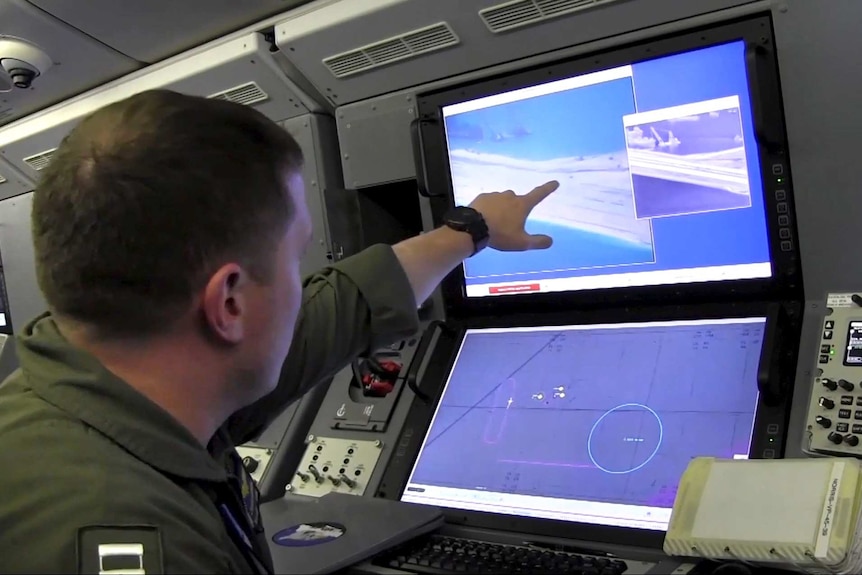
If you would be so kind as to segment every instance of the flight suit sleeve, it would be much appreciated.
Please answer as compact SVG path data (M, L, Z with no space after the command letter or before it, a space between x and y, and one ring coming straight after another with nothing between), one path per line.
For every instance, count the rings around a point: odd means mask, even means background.
M244 443L258 434L292 402L314 385L331 377L365 350L382 346L415 333L419 325L417 307L412 287L391 246L375 245L308 278L304 284L303 303L290 352L283 366L279 383L275 391L231 417L227 425L228 432L236 444Z
M242 572L247 569L228 550L233 549L215 508L152 468L125 453L92 430L83 432L81 424L49 422L32 426L21 432L13 432L0 458L4 471L4 490L0 507L0 573L43 573L68 574L140 569L149 574L179 573L200 574L221 574ZM27 461L33 453L39 456L31 465L14 465L15 461ZM58 433L75 440L56 442ZM41 477L33 471L32 465L43 466Z

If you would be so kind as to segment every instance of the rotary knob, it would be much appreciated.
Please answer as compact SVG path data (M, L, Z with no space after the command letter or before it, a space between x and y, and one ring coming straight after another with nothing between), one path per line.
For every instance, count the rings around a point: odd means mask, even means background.
M834 391L837 389L838 385L836 381L828 378L821 379L821 383L824 387L830 391Z
M249 474L253 474L259 466L260 462L256 459L249 456L245 456L242 460L243 465L246 470Z
M830 399L825 397L821 397L819 400L819 405L823 408L828 410L829 409L833 409L835 405L834 401Z
M844 441L844 437L840 434L836 432L831 432L827 437L828 440L833 443L837 445L842 443Z
M848 392L852 392L856 386L852 383L845 379L841 379L838 381L838 385L844 390Z
M844 438L844 442L848 445L852 447L856 447L859 443L859 439L857 436L853 435L849 435Z
M815 422L819 425L825 429L829 429L832 425L832 421L828 418L823 416L815 416Z

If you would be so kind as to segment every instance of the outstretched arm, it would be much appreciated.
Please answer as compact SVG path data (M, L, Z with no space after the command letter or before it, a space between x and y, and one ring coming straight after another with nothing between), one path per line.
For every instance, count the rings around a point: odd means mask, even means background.
M401 242L392 247L381 245L371 247L312 276L305 281L302 307L293 343L282 370L279 384L272 393L232 416L228 423L228 431L236 443L246 442L261 431L286 407L314 385L331 377L362 352L370 348L379 347L415 333L419 326L416 303L426 300L444 277L473 252L472 240L468 234L444 227ZM526 234L524 227L528 215L536 205L558 188L557 182L549 182L524 195L517 195L511 191L481 194L470 204L484 216L489 229L489 247L504 251L520 251L550 247L552 239L547 236Z
M444 227L409 239L394 245L394 251L408 278L417 302L425 301L448 273L474 252L470 235ZM552 242L550 237L543 235L530 235L525 230L526 219L533 209L560 186L556 181L550 181L524 195L517 195L512 191L481 194L470 205L483 215L489 230L489 247L502 251L520 251L549 248Z

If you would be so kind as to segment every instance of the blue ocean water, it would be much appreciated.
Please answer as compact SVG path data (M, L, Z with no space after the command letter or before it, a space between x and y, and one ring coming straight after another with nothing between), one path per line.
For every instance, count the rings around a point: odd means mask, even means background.
M523 274L523 280L534 280L608 273L608 269L582 269L646 263L654 261L652 246L625 241L608 235L573 228L563 225L537 221L527 221L527 232L534 234L547 234L555 240L553 246L546 250L536 250L525 252L500 252L489 248L465 262L465 271L469 283L485 283L489 281L518 281L517 274ZM486 276L499 276L492 279ZM570 271L580 268L579 272Z

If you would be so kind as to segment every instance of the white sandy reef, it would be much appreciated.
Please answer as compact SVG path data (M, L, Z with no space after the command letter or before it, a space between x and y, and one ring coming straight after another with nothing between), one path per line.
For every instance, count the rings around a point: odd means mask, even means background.
M652 242L651 226L648 220L635 220L634 202L626 152L622 151L601 156L573 157L542 161L533 161L466 150L452 150L449 155L457 203L467 204L480 193L510 189L522 194L549 180L560 181L560 188L533 211L530 219L547 222L606 235L625 241L650 246Z

